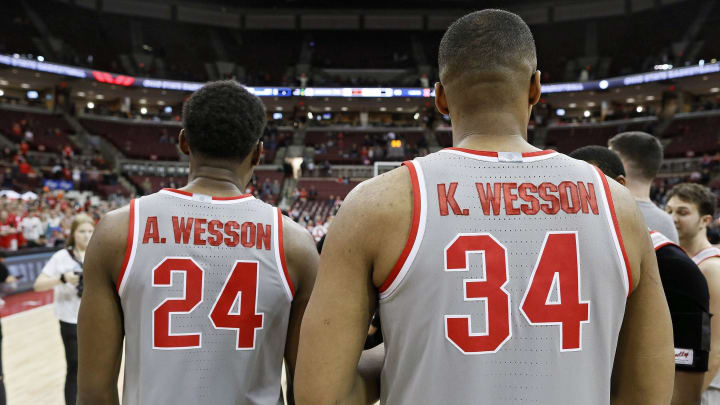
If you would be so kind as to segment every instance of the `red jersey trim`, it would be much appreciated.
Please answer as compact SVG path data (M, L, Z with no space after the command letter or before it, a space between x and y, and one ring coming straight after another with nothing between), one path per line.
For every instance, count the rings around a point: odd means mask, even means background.
M421 212L421 201L420 186L416 169L411 161L406 161L402 164L408 168L411 180L413 196L413 211L411 228L407 242L401 254L387 278L379 289L380 293L385 292L392 284L400 272L406 261L416 241L419 227Z
M135 226L135 215L137 215L135 211L135 207L136 199L131 199L129 206L129 220L127 242L123 264L116 284L116 288L119 294L123 281L123 279L127 270L128 266L132 253L134 240Z
M286 281L291 293L291 296L294 297L295 293L295 289L291 280L288 270L286 262L284 247L283 232L283 220L281 210L278 208L276 208L277 214L277 222L278 244L277 248L279 254L282 271Z
M229 197L212 197L212 200L215 201L226 201L243 199L245 198L252 197L252 195L250 194L246 194L242 195Z
M194 194L183 190L181 190L168 188L164 188L163 190L182 195L192 197L193 195Z
M452 150L471 154L481 156L498 158L498 152L494 151L482 151L463 148L453 147L449 147L444 150ZM540 151L530 152L525 152L521 154L523 158L535 157L540 156L548 155L556 152L553 150L544 150Z
M616 238L622 253L622 259L624 262L626 269L628 284L628 296L630 296L632 292L632 276L629 261L622 237L616 215L613 200L605 174L597 167L593 166L593 168L597 171L602 182L611 215L612 221L615 231Z
M243 199L243 198L252 197L252 194L245 194L241 195L227 197L217 197L213 196L212 199L214 201L227 201ZM182 190L168 188L164 188L163 190L182 195L191 197L195 194Z

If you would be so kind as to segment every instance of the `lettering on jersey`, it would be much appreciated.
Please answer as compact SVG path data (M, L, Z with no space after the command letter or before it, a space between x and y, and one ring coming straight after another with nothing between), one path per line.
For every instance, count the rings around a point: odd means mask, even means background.
M241 225L235 221L224 222L214 219L177 217L173 215L172 222L175 244L191 244L199 246L209 245L215 247L224 244L229 247L235 247L242 243L242 247L270 250L271 246L272 226L259 223L246 222ZM165 239L160 237L160 233L156 217L149 217L147 223L143 243L166 243Z
M484 215L536 215L541 212L550 215L554 215L561 211L568 214L588 214L599 215L597 199L594 184L581 182L563 181L558 184L543 182L539 184L510 182L506 183L475 183L481 210ZM437 185L440 216L448 216L451 210L454 215L469 215L469 209L461 209L454 196L458 186L458 182L452 182L447 188L445 183Z
M153 243L165 243L165 240L161 241L159 234L158 224L157 217L148 217L146 223L142 244L146 244L151 241Z
M476 183L476 187L484 215L490 215L490 209L492 206L493 215L500 215L501 189L503 185L500 183L494 183L491 187L491 183L487 183L485 188L483 187L483 183Z
M446 192L446 184L437 184L439 207L441 216L445 216L449 215L448 206L449 205L454 215L458 215L465 216L469 215L469 209L461 209L454 197L455 192L458 186L458 182L452 182Z

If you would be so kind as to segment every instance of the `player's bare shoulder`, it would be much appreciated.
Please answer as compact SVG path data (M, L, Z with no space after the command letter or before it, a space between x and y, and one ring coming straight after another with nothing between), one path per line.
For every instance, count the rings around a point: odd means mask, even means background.
M127 205L107 213L100 221L96 227L89 245L84 267L85 271L91 270L96 267L105 271L109 272L113 280L117 279L127 247L127 242L129 229L130 207L131 206Z
M381 228L387 226L397 227L405 221L409 228L410 222L410 217L413 204L413 194L410 174L407 167L402 166L361 183L351 191L345 200L340 210L351 211L356 215L361 214L369 226Z

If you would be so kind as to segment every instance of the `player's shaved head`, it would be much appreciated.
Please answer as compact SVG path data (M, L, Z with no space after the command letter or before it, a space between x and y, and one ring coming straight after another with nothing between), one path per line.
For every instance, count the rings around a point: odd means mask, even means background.
M438 62L441 82L446 85L451 81L485 75L518 76L528 80L523 82L526 86L537 67L536 49L533 36L527 24L517 15L507 11L494 9L488 9L467 14L456 21L447 29L440 43Z

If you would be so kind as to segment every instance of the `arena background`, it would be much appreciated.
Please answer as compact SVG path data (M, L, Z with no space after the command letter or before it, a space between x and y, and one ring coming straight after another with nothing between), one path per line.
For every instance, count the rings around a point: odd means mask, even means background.
M83 210L96 218L138 196L185 185L188 169L176 146L182 104L190 93L208 81L234 77L262 99L268 109L264 159L248 189L260 199L278 205L320 240L347 193L359 182L397 166L398 162L451 146L451 122L434 109L432 84L437 80L437 47L444 31L454 19L477 8L500 7L520 14L530 25L536 39L544 96L535 109L527 133L533 145L566 153L585 145L605 145L610 137L622 131L639 130L658 136L665 148L665 160L652 192L653 200L662 207L666 190L683 180L707 185L720 194L720 0L475 1L349 1L253 0L249 1L27 0L0 2L0 244L8 268L20 281L3 287L4 372L10 404L61 404L65 365L58 329L51 309L52 293L32 293L32 283L48 257L65 243L72 215Z

